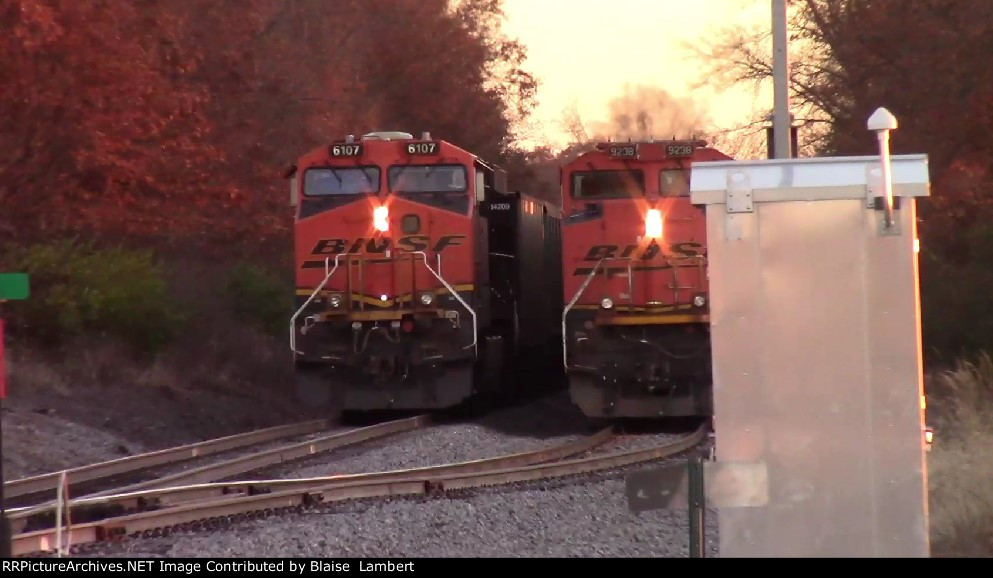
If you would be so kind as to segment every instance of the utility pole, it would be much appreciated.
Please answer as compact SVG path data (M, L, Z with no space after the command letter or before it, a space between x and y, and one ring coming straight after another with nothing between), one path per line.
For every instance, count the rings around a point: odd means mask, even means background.
M773 130L774 138L774 154L776 159L786 159L791 158L791 122L789 108L787 15L786 0L772 0L773 60L774 100Z

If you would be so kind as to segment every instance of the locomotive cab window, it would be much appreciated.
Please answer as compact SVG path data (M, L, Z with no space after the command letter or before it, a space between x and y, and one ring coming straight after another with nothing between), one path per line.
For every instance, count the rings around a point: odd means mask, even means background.
M576 199L617 199L644 196L645 192L645 186L644 173L639 170L604 170L602 171L574 172L571 179L572 197Z
M398 165L390 167L388 173L390 191L397 193L459 193L467 191L467 171L463 165L439 164L435 165Z
M670 197L690 196L690 173L688 169L680 169L664 169L660 171L659 191L661 196Z
M350 195L379 192L380 187L380 170L376 167L324 167L307 169L304 175L304 196Z

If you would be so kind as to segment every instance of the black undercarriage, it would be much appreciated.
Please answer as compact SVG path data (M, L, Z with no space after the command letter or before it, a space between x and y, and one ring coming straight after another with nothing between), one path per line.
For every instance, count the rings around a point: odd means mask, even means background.
M298 341L298 348L307 354L297 361L299 397L305 402L321 405L329 404L343 411L382 409L432 409L452 406L469 397L481 385L474 380L475 356L471 320L422 315L374 321L358 321L345 316L312 325ZM480 338L476 345L484 353L494 347L493 339Z
M709 325L705 323L658 324L648 325L596 325L591 317L572 321L569 331L569 382L572 399L588 417L660 417L673 416L710 417L712 413L712 373Z

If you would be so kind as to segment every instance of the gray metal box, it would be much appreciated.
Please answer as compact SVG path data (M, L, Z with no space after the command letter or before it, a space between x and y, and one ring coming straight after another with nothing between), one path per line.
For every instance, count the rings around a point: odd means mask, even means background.
M894 227L884 227L879 157L847 157L694 163L690 191L694 204L706 205L713 350L716 456L719 463L764 464L769 502L765 506L721 509L719 516L721 557L929 557L927 494L915 198L930 194L926 155L892 156L892 189L896 206Z

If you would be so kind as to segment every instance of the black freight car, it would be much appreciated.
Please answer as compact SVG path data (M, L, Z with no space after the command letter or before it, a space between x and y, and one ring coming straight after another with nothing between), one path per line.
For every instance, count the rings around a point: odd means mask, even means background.
M543 200L521 192L491 193L480 205L480 216L487 227L490 297L489 313L492 320L505 325L511 338L505 342L504 359L513 360L504 364L503 376L507 391L516 394L541 392L565 386L557 354L561 348L561 319L563 284L561 260L561 212L559 208Z

